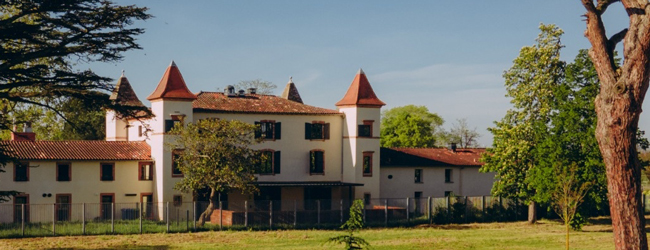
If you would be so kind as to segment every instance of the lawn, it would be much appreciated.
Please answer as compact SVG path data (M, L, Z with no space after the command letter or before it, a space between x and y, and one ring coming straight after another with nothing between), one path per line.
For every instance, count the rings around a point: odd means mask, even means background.
M340 245L322 244L327 238L342 233L337 231L327 230L283 230L279 231L235 231L157 234L43 237L38 238L6 239L0 240L0 249L169 249L342 249ZM545 220L535 225L529 225L524 222L469 224L422 226L409 228L373 229L363 230L359 235L371 243L374 249L564 249L564 227L558 222ZM572 232L571 239L572 249L614 249L611 228L607 219L592 220L592 225L585 226L583 232Z

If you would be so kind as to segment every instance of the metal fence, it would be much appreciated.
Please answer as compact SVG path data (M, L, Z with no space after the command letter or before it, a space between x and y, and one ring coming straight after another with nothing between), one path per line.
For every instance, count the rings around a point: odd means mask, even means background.
M101 203L45 204L28 204L24 205L0 204L0 238L12 237L58 235L132 234L162 232L179 232L227 229L281 229L318 228L337 228L349 218L350 200L310 200L298 201L276 200L239 201L224 201L217 203L209 220L202 226L197 223L199 217L208 205L208 202L168 203ZM465 197L378 199L365 200L363 214L366 225L370 227L389 227L431 223L458 223L492 221L510 221L526 218L527 208L516 201L487 196Z

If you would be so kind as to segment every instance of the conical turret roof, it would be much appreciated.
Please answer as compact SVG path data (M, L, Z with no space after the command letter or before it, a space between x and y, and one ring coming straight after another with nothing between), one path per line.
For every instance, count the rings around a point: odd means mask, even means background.
M117 83L109 99L119 104L129 106L144 106L137 96L130 84L129 80L125 76L123 71L122 74Z
M295 85L292 80L291 76L290 79L285 88L281 96L282 98L300 103L304 103L303 102L297 89Z
M151 101L159 99L165 99L188 100L194 100L198 97L189 91L179 70L174 61L172 61L170 65L167 69L157 87L151 95L147 99Z
M365 74L361 68L359 70L346 93L344 97L340 101L336 103L336 106L357 106L376 107L380 107L385 105L385 103L378 99L373 90Z

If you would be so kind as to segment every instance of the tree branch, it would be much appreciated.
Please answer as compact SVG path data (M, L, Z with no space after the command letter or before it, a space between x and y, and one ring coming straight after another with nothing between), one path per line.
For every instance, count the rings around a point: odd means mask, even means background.
M599 14L600 15L601 15L605 12L609 5L613 4L612 3L618 2L621 0L600 0L598 1L598 5L596 8Z

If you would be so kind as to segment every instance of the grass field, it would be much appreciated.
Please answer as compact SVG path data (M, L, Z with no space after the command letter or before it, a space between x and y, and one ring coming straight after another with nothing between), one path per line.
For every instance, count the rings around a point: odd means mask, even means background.
M129 235L71 236L12 239L0 239L0 249L157 249L161 250L168 249L342 249L340 245L322 244L327 238L342 233L337 231L327 230L284 230L280 231L232 231L212 232ZM433 226L424 225L410 228L372 229L363 230L359 235L371 243L373 249L564 249L564 228L560 223L552 221L542 221L534 226L523 222L449 225ZM592 225L585 226L583 232L571 232L571 249L614 249L611 228L607 219L592 220Z

